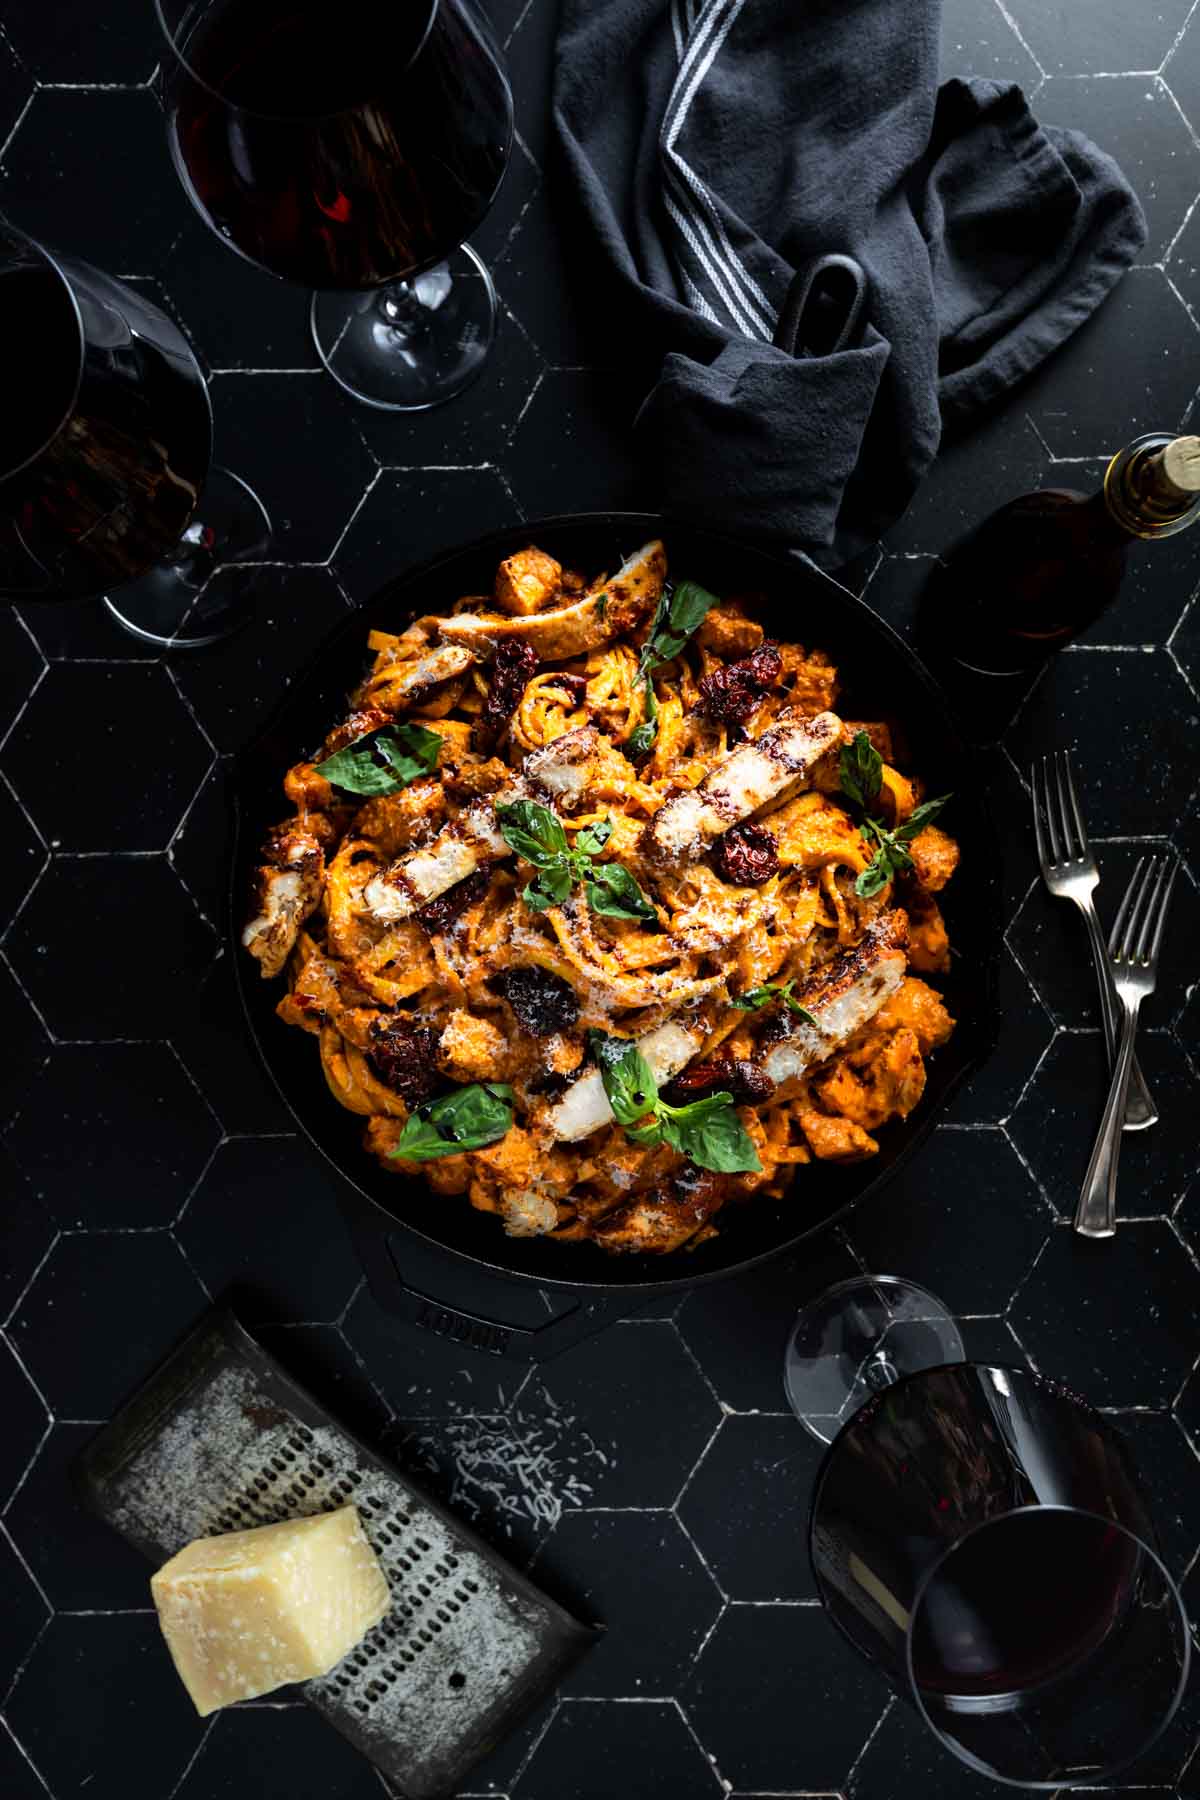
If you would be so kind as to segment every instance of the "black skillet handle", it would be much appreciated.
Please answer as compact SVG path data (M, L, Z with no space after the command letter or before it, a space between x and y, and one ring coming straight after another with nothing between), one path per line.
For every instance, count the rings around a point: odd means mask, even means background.
M454 1299L443 1298L446 1285L454 1279L445 1257L428 1251L409 1236L350 1213L347 1219L373 1294L380 1305L413 1326L482 1353L536 1363L546 1362L621 1318L635 1314L651 1297L620 1291L599 1297L560 1290L543 1290L469 1272L469 1291L461 1289ZM565 1310L551 1313L550 1309L566 1302Z

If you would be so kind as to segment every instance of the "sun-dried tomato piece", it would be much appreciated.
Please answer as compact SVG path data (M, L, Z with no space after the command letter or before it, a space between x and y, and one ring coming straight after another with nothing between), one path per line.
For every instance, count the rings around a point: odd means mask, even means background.
M699 711L712 719L740 725L746 721L760 704L765 693L779 681L783 671L782 659L776 644L765 642L746 657L709 673L699 683Z
M397 1018L373 1020L369 1033L368 1061L375 1074L385 1085L412 1106L430 1098L440 1084L435 1058L439 1035L433 1028L415 1025L405 1018Z
M497 645L493 656L489 689L482 712L475 726L474 737L477 747L489 750L498 742L519 702L526 686L539 668L539 659L532 645L511 639L504 639Z
M729 1091L735 1104L760 1103L770 1098L774 1091L774 1082L757 1064L747 1059L719 1058L691 1065L674 1078L663 1091L663 1095L671 1105L682 1105L698 1100L718 1091Z
M511 967L494 976L492 984L508 1002L522 1027L532 1035L539 1038L570 1029L576 1023L579 1008L576 993L565 980L537 965Z
M587 679L584 675L570 672L560 672L555 675L555 684L568 692L577 703L584 698L587 686Z
M779 868L778 842L774 835L764 827L746 823L733 826L720 840L715 855L715 866L722 879L734 885L761 885L777 873Z
M413 916L429 933L445 932L464 910L480 898L487 890L489 875L487 870L478 870L417 910Z

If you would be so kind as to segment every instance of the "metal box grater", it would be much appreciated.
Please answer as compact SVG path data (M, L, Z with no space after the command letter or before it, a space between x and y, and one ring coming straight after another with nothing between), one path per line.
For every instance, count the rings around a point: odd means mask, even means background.
M353 1500L387 1575L393 1602L387 1617L329 1675L301 1684L296 1691L373 1761L405 1800L428 1800L451 1791L529 1707L544 1696L595 1636L545 1596L447 1511L343 1430L254 1340L227 1309L217 1307L86 1449L79 1469L89 1501L109 1523L159 1565L195 1538L325 1511Z

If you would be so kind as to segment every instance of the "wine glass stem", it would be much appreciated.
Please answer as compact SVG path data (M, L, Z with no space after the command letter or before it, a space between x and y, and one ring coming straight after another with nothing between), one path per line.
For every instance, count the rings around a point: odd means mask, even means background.
M880 1392L895 1384L899 1378L898 1372L881 1345L868 1358L863 1370L863 1377L867 1384L873 1391Z

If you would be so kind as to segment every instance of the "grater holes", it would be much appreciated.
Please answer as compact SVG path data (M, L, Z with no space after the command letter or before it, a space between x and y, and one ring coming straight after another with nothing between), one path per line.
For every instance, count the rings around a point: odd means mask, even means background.
M448 1686L455 1691L460 1690L466 1686L467 1677L461 1672L456 1670L452 1672L448 1679Z

